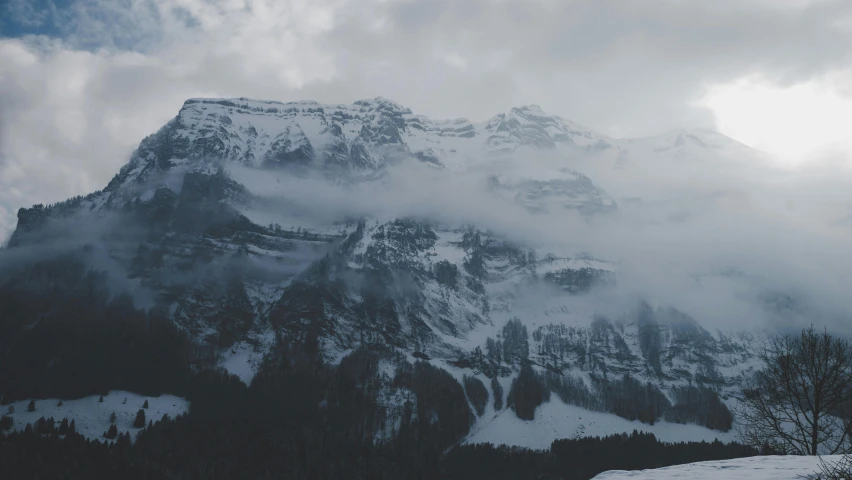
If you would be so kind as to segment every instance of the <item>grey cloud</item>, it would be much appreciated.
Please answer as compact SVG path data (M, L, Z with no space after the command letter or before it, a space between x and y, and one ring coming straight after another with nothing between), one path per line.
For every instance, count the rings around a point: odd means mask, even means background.
M509 2L473 0L463 2L414 0L388 3L353 18L332 33L331 44L362 61L348 61L352 68L346 71L347 82L358 86L371 84L371 74L385 61L397 67L387 72L395 98L426 114L484 119L496 112L495 107L534 101L543 105L546 109L612 133L648 134L685 124L712 126L712 116L689 103L700 98L709 84L729 81L757 72L783 84L801 81L849 64L851 31L832 25L835 19L852 16L852 4L840 1L815 3L804 8L781 8L762 2L725 0L718 2L649 2L627 1ZM448 68L430 59L435 51L452 49L470 60L470 68L459 82L448 85L421 80L437 76L452 76ZM505 76L518 84L509 98L489 99L475 95L476 89ZM481 60L490 52L507 56L501 66L489 67ZM463 104L445 99L445 89L471 94ZM378 32L365 26L374 18L388 17L388 25ZM412 82L420 88L405 90Z
M800 7L760 0L679 1L549 0L514 2L499 0L426 0L298 2L259 1L242 4L195 1L146 0L115 2L84 0L66 13L65 40L34 38L0 40L0 204L9 213L0 217L0 226L14 224L10 214L23 205L56 201L102 187L126 160L133 146L176 114L184 98L195 96L240 96L286 100L309 99L337 103L381 95L405 104L418 113L440 118L464 116L476 122L520 104L538 103L546 110L614 135L650 134L680 126L714 126L712 113L691 103L702 97L705 87L756 73L786 85L849 65L851 4L846 1L816 1ZM331 17L328 27L306 20L315 13ZM463 69L444 60L451 53L466 60Z

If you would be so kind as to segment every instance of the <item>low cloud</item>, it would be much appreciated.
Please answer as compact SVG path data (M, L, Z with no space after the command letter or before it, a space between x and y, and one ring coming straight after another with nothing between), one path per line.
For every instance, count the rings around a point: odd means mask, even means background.
M628 167L618 166L612 157L577 152L570 154L531 153L500 159L483 159L476 168L463 171L439 170L412 160L397 165L380 181L341 186L318 179L302 179L233 166L230 173L267 201L264 220L287 223L287 216L299 211L300 218L326 222L349 215L367 214L380 221L408 215L428 219L450 227L471 224L517 243L562 255L588 254L613 263L618 273L617 286L598 289L591 297L600 309L626 308L640 300L677 307L709 327L732 328L792 327L813 323L848 332L850 304L845 286L852 284L852 260L846 253L852 237L852 226L838 223L843 211L837 204L852 205L852 196L845 187L852 178L852 172L834 169L803 174L764 165L741 158L662 158L658 155L633 158ZM533 213L511 198L490 192L487 181L489 174L516 171L535 177L566 168L581 170L616 199L618 210L589 216L564 207Z
M390 167L386 175L376 181L336 184L319 177L298 177L231 164L225 166L231 176L246 186L257 199L243 210L254 222L327 231L335 221L368 215L372 222L412 216L453 228L472 225L543 253L570 256L587 254L611 263L617 272L617 282L571 299L571 309L616 317L631 310L641 300L656 306L672 306L698 319L707 329L792 328L811 324L850 333L848 312L852 310L847 290L852 281L852 259L846 254L852 237L852 224L842 222L852 199L846 187L852 179L852 170L830 165L805 172L785 170L745 158L716 155L684 157L634 153L627 165L617 153L527 151L507 156L484 158L465 170L439 169L408 158ZM616 210L589 215L553 204L548 209L532 211L504 192L497 194L490 187L489 178L496 173L515 178L551 178L557 173L576 170L586 174L619 204ZM123 275L101 240L106 232L123 231L128 253L139 245L131 230L115 227L120 220L109 216L99 219L79 218L51 225L54 242L15 249L15 255L2 255L0 269L9 275L30 260L88 247L98 269ZM216 270L216 277L230 272L268 280L292 276L326 252L313 249L295 249L275 263L233 261L215 262L200 272L167 274L169 283L188 284ZM538 289L526 292L528 298L547 303L556 293ZM114 286L144 293L145 289L124 280ZM175 183L176 173L151 180L158 184ZM142 295L137 302L151 304Z

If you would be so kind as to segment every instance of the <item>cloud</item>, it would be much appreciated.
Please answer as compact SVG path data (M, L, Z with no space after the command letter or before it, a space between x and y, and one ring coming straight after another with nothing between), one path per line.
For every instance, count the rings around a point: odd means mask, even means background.
M847 70L814 78L808 82L786 87L779 87L759 77L741 79L733 84L715 87L709 91L703 103L716 112L717 124L720 129L753 146L771 153L791 164L813 161L814 157L832 150L851 152L847 126L852 122L852 96L835 87L849 84L852 71Z
M10 234L17 208L37 203L49 203L102 188L126 161L138 142L176 114L185 98L201 96L241 96L282 100L313 99L333 103L384 95L432 117L464 116L478 121L518 104L538 103L551 112L588 124L612 135L642 135L680 126L714 126L714 113L697 103L713 85L726 84L757 73L774 85L793 86L849 65L852 5L845 1L783 2L729 0L640 2L539 0L521 3L498 0L275 1L271 0L138 0L118 2L83 0L65 9L27 10L25 1L8 4L17 9L15 29L3 22L0 43L0 239ZM847 280L842 251L847 231L842 226L852 204L842 192L840 176L817 173L805 183L751 181L763 173L730 166L697 171L661 163L628 177L588 162L576 166L612 193L643 198L640 204L623 203L618 219L589 224L578 216L522 217L520 207L494 211L492 199L475 193L480 185L466 175L442 184L440 191L419 189L416 177L406 176L386 193L362 194L365 209L383 195L402 195L404 201L380 203L414 213L459 212L449 222L475 215L484 225L540 241L567 239L575 246L620 261L634 290L654 296L677 290L692 313L711 308L697 299L727 298L733 306L738 292L754 296L748 282L726 287L727 297L697 294L685 277L737 264L786 289L809 282L814 303L844 307L836 282ZM821 189L840 195L832 200Z
M453 227L470 223L523 246L570 257L583 253L612 262L618 273L615 286L598 289L587 297L571 300L574 309L617 316L633 309L640 299L661 306L673 306L697 319L704 327L727 329L776 327L793 328L811 323L850 334L848 286L852 281L852 259L846 253L852 237L852 223L842 223L852 204L852 196L846 187L852 179L852 169L814 169L805 174L758 163L744 164L744 158L711 155L706 158L666 158L652 153L640 154L626 167L614 168L612 159L578 152L569 156L537 153L534 158L522 154L497 160L485 159L474 168L460 171L437 170L413 161L397 164L383 181L342 186L315 179L297 178L233 166L230 173L254 193L267 199L266 209L248 215L263 215L263 222L289 223L292 214L326 223L343 215L369 214L378 222L406 215L429 219ZM548 212L532 214L509 197L497 196L486 187L489 174L511 172L533 178L567 167L583 171L614 195L621 206L617 212L589 217L568 209L551 208Z
M538 103L555 112L607 131L617 127L627 134L646 134L686 123L713 125L706 110L687 106L687 100L700 98L706 85L729 81L759 70L780 82L797 82L823 70L848 64L849 30L830 26L833 19L848 17L852 8L846 2L822 2L790 9L753 1L692 2L536 1L519 3L490 0L446 1L411 0L376 3L375 8L362 8L359 15L348 18L329 35L336 51L360 56L361 62L352 62L340 78L350 86L381 86L386 96L397 99L428 115L468 116L479 119L521 103ZM458 76L422 59L449 48L470 60L467 73ZM477 94L477 89L510 77L514 86L498 98ZM384 83L377 85L371 74L379 66L377 59L391 63L395 68ZM377 31L361 28L369 18L386 18L385 27ZM458 102L454 92L464 92L467 100ZM405 71L408 82L398 82ZM416 88L406 92L412 81Z
M7 238L15 223L14 210L37 203L51 203L102 188L125 162L137 144L175 115L186 98L201 96L250 96L287 99L303 84L332 76L334 69L323 53L311 45L316 34L328 29L334 3L282 2L231 2L204 9L207 2L184 0L157 2L130 2L128 10L90 0L72 4L70 10L53 14L53 18L67 18L66 36L60 40L42 36L0 39L0 234L0 238ZM139 34L127 33L124 23L142 29ZM86 49L92 44L101 45L97 50Z

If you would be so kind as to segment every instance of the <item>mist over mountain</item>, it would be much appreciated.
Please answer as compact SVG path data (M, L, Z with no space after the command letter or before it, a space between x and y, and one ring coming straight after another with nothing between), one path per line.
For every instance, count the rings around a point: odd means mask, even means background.
M341 373L358 364L370 419L356 434L382 442L434 434L438 446L485 442L542 448L559 439L643 429L666 441L735 439L732 410L740 394L738 379L754 369L760 343L770 334L812 324L846 334L849 328L850 232L843 172L795 172L776 169L766 155L711 130L681 130L641 139L612 139L533 106L517 107L481 122L430 119L381 96L347 105L238 99L189 99L171 121L142 141L128 162L102 190L55 204L20 209L17 226L0 255L0 392L6 401L87 396L114 389L191 397L197 372L216 371L234 375L246 386L267 382L294 351ZM327 390L316 403L335 401ZM433 423L455 426L434 433Z

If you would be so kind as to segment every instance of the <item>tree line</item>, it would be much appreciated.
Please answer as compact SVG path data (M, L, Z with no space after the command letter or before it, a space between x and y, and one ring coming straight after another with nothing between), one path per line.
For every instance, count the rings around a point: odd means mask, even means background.
M699 461L716 460L753 456L762 453L756 449L736 443L724 444L718 441L711 442L667 443L659 441L653 434L635 431L631 434L621 434L601 437L555 440L548 451L536 451L522 448L487 444L466 445L452 449L441 464L442 478L450 480L488 480L506 478L525 480L587 480L602 472L610 470L634 470L656 468Z

